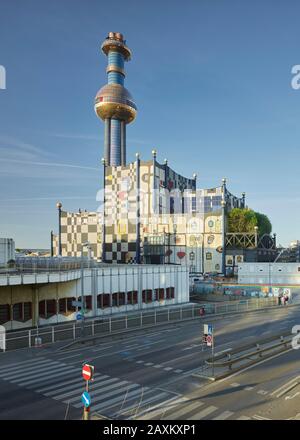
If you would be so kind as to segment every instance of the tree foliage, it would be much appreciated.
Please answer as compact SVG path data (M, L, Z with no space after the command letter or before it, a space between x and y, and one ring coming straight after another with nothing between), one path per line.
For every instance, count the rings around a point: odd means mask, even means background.
M255 226L258 226L259 235L270 234L272 230L272 226L270 221L266 215L254 211L248 208L233 208L228 214L228 232L235 233L253 233L255 230Z
M270 234L272 231L272 225L268 217L264 214L257 212L255 212L255 213L257 220L257 225L259 229L259 233L261 236L265 234Z

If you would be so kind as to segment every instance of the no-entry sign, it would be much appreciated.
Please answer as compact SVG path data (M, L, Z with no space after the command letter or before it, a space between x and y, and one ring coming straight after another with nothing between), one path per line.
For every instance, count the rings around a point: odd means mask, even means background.
M85 380L87 380L87 381L92 379L94 371L94 367L90 365L86 364L85 364L82 369L82 375Z
M213 340L213 336L210 334L208 334L206 338L207 347L208 346L212 346Z

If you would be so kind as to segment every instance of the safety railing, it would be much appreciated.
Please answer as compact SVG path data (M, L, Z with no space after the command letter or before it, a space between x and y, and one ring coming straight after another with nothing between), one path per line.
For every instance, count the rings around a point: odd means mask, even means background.
M254 364L265 358L272 356L277 353L287 351L291 344L292 336L291 331L287 331L279 334L250 343L246 345L242 345L231 351L222 353L205 360L207 365L212 367L215 375L218 376L218 368L222 378L223 377L241 368L245 368L250 365ZM233 365L235 368L233 371Z
M115 334L147 327L160 325L168 323L196 319L202 319L208 316L216 316L226 314L244 312L262 309L275 306L278 302L273 298L263 298L265 299L243 300L239 302L222 303L188 304L181 306L163 307L149 310L145 309L135 312L131 312L121 315L100 316L93 318L84 319L84 324L80 321L76 321L21 330L9 331L6 334L6 350L11 350L50 344L60 341L66 340L75 341L83 338L105 336L111 334Z

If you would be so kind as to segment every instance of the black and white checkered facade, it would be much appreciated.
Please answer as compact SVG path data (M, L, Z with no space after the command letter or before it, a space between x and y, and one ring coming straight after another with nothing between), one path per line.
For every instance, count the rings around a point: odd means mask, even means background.
M232 195L224 185L212 188L196 190L196 180L186 178L176 173L166 164L159 164L156 160L148 161L137 160L127 165L115 167L105 166L105 200L102 218L100 213L72 213L62 212L61 222L62 238L62 256L81 256L82 243L89 241L93 249L94 258L109 263L127 264L138 263L165 263L186 265L195 270L208 272L221 271L222 267L223 224L222 201L226 201L226 210L244 206L245 200Z
M91 250L91 257L99 261L101 260L102 254L102 228L103 218L101 213L93 212L87 212L85 211L76 213L72 213L61 210L61 238L62 256L73 257L81 257L83 251L84 256L88 256L88 251L86 247L82 247L83 243L89 242ZM58 255L58 235L54 235L52 243L54 256Z

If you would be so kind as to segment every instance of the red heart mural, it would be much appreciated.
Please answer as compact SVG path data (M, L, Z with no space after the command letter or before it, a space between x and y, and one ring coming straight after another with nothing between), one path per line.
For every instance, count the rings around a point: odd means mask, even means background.
M181 251L182 252L177 252L177 255L179 259L181 259L185 257L186 253Z

